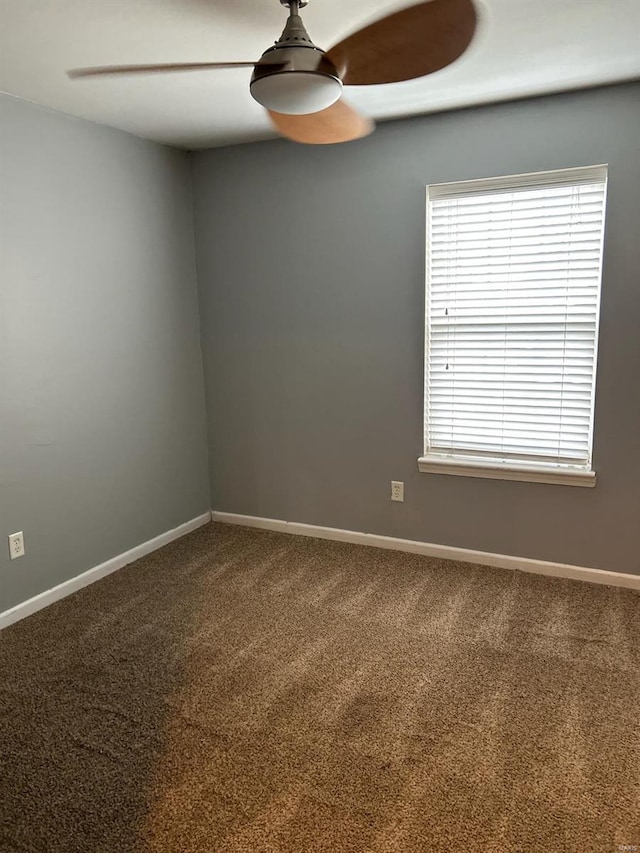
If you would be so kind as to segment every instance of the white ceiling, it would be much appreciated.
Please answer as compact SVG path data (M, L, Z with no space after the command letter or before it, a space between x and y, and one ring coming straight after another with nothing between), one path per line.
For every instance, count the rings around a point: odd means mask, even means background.
M186 148L201 148L275 136L261 108L249 97L250 68L71 82L66 76L65 69L90 65L198 61L256 60L281 32L287 12L277 0L0 0L0 89L60 111L108 124L147 138ZM472 47L455 65L428 77L406 83L347 89L349 100L368 114L380 119L411 115L640 77L640 0L476 0L481 21ZM311 0L302 15L313 41L326 48L362 25L412 3L395 0Z

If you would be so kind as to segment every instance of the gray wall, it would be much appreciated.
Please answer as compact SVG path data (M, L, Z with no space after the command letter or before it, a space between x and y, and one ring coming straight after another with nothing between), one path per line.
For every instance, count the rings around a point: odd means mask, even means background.
M199 337L188 156L95 124L59 115L7 97L0 98L0 612L40 592L206 511L209 507L202 372ZM6 535L18 530L25 531L26 557L9 562Z
M630 85L383 124L371 138L344 146L306 147L279 141L215 150L193 155L197 241L214 509L351 529L626 572L640 573L640 109L640 84ZM424 188L427 183L603 163L611 164L595 428L596 489L419 474L416 461L421 451L424 281ZM389 502L390 479L405 480L405 504Z

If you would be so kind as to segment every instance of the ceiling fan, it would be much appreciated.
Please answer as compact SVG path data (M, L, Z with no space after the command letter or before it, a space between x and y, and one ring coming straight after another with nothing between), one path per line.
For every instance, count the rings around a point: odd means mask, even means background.
M476 26L476 13L472 0L428 0L382 18L349 36L325 52L312 43L298 11L308 4L303 0L279 0L290 11L282 36L255 62L205 62L159 65L104 66L71 70L67 75L73 79L121 74L184 71L239 67L253 67L250 90L255 100L266 108L273 123L282 135L297 142L316 144L327 144L351 141L367 135L374 129L374 122L350 107L342 97L343 86L371 85L404 81L430 74L447 66L461 56L471 42Z

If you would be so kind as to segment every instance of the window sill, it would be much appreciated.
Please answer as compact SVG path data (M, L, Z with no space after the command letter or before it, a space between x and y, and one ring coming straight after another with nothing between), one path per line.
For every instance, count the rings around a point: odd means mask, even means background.
M560 466L527 465L527 463L468 460L449 458L434 455L418 458L419 471L425 473L507 480L553 484L583 487L594 487L596 483L596 472Z

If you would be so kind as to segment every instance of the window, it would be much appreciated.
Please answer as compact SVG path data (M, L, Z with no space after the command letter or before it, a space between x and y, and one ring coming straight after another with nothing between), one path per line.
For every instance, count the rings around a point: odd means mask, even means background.
M427 277L425 371L425 450L419 461L420 471L591 486L596 484L591 459L599 305L607 177L606 165L561 171L430 186L427 195Z

